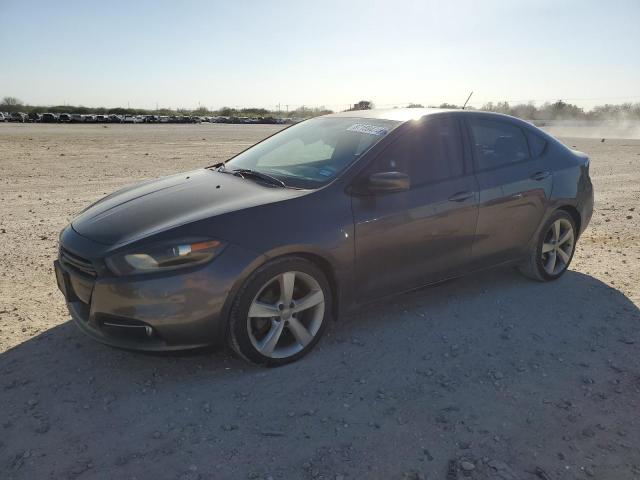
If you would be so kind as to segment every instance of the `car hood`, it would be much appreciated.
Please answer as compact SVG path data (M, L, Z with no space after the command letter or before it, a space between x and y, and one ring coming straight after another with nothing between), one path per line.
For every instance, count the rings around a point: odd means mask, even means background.
M144 182L122 189L98 201L86 209L72 221L72 228L82 236L103 244L117 246L132 242L181 225L234 211L283 200L304 194L304 191L285 188L266 186L251 180L206 169L198 170Z

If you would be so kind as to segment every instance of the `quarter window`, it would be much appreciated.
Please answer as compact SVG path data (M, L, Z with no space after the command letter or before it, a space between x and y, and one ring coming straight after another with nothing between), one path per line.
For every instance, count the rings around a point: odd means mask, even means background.
M529 144L529 148L531 152L531 157L535 158L543 154L547 144L547 142L539 136L527 130L526 132L526 136Z
M526 138L521 128L517 126L504 122L490 120L472 119L470 124L479 170L485 170L499 167L519 162L526 160L530 157Z
M417 125L414 129L401 136L398 140L386 149L376 160L373 169L368 173L392 171L396 171L409 174L412 186L418 186L460 176L464 173L463 156L458 124L455 119L447 118L433 118L424 120L422 124Z

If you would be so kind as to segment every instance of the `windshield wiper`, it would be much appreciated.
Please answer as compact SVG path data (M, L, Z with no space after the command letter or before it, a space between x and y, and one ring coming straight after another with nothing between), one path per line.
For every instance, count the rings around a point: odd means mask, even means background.
M227 171L226 168L221 171L242 177L254 177L282 187L286 187L285 182L275 177L259 171L249 169L241 168Z

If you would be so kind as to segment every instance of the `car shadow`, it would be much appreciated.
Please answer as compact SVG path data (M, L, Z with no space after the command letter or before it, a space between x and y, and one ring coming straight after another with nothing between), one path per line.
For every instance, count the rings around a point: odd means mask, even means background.
M254 368L223 351L202 350L186 354L150 355L109 348L86 338L68 321L0 354L2 436L0 440L0 478L254 478L404 478L413 472L443 479L452 461L470 460L474 465L473 475L484 478L506 468L517 478L535 478L528 473L538 466L553 478L562 478L568 464L579 471L587 463L600 465L600 478L629 477L633 463L640 464L640 424L634 412L640 388L640 311L624 294L589 275L569 271L559 281L544 284L526 280L510 269L499 269L383 300L361 309L333 324L316 350L300 362L277 369Z

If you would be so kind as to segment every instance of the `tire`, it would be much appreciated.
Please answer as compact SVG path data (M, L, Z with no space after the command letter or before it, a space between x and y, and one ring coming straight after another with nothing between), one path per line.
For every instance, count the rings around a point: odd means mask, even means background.
M518 267L519 271L528 278L543 282L552 281L561 277L569 267L575 251L577 236L576 226L572 217L565 210L557 210L547 220L540 232L539 237L531 249L525 262ZM553 259L549 257L555 255Z
M251 363L267 366L279 366L296 361L313 349L325 331L331 318L332 306L332 295L330 285L323 271L313 263L301 257L290 256L279 258L265 264L252 273L237 293L230 310L228 337L228 343L235 353ZM288 307L284 305L288 298L291 299ZM250 312L257 315L249 317ZM287 298L287 291L292 292Z

